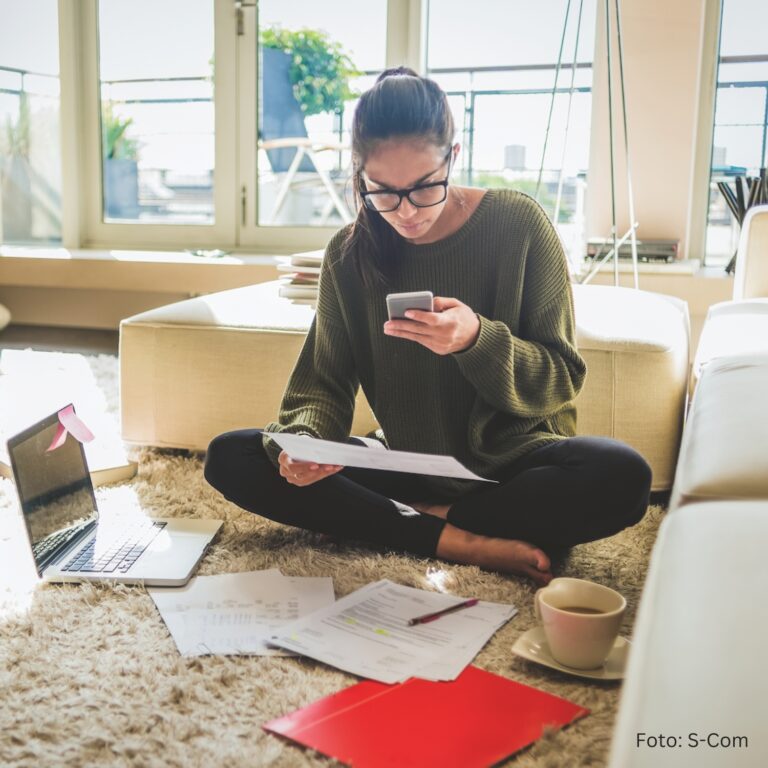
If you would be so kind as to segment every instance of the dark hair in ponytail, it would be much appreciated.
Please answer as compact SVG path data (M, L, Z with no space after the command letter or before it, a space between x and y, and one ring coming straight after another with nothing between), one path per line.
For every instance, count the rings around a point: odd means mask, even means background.
M386 70L378 77L374 86L362 95L355 110L352 130L353 187L358 210L357 217L342 247L342 257L352 256L365 285L369 285L379 282L387 283L397 268L401 257L404 240L380 214L364 206L360 193L365 190L362 171L368 156L384 141L398 138L419 140L447 149L452 145L455 130L454 123L446 95L433 80L420 76L410 68L401 67Z

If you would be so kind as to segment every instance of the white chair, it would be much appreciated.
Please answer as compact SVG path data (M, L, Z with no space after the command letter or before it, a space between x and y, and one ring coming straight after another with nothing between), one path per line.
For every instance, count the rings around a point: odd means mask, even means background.
M324 152L341 152L350 149L341 143L319 142L306 137L289 137L276 139L259 141L259 149L263 149L267 154L273 150L295 149L295 154L280 183L267 223L274 224L291 190L302 182L299 170L305 157L312 162L316 176L330 198L320 217L320 224L326 224L330 214L335 209L344 225L351 222L353 217L348 207L338 192L331 175L324 170L318 160L318 154Z
M738 249L733 294L733 299L738 301L758 297L768 297L768 204L754 207L748 211L742 224Z

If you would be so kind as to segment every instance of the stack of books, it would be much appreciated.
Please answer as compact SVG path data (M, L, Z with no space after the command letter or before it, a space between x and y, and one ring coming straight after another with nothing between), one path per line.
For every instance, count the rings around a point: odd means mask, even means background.
M294 254L288 257L279 257L277 270L285 274L281 276L279 292L279 296L291 299L294 303L307 304L315 307L317 303L319 279L324 252L320 250Z

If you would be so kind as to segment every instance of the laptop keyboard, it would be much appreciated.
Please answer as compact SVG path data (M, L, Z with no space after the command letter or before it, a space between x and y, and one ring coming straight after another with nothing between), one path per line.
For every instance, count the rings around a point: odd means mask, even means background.
M123 532L120 538L108 543L105 549L96 556L96 537L67 563L63 567L61 571L89 573L97 572L102 573L126 572L146 549L167 524L163 522L156 522L149 520L143 520L134 524Z

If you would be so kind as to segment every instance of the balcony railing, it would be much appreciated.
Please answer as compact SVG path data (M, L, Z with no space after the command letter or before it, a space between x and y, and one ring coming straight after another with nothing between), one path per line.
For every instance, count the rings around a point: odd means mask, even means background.
M553 87L544 84L556 70L556 64L535 64L468 68L438 68L429 72L432 77L460 77L466 80L466 86L446 89L450 99L461 102L461 114L457 116L464 151L462 164L459 169L463 182L474 183L480 173L500 174L504 169L500 158L497 168L480 168L477 161L477 146L478 104L486 103L486 99L550 95ZM188 174L181 184L176 184L178 173L140 163L138 218L145 221L171 220L186 216L201 216L200 206L207 194L212 200L212 178L210 173L191 179ZM200 93L198 85L210 83L210 77L174 77L170 78L139 78L101 81L103 100L120 104L129 115L132 107L180 105L194 103L211 104L212 96ZM503 78L507 76L541 79L535 87L500 88L477 85L478 81L488 82L489 78ZM342 145L349 142L349 115L340 114L331 118L332 124L323 132L325 136L334 134ZM4 67L0 68L19 77L18 88L0 88L0 92L20 97L24 93L31 93L27 86L27 79L45 74ZM575 179L566 185L574 205L580 209L583 196L583 180L574 188ZM332 162L338 172L347 168L349 153L338 153ZM134 125L138 139L146 144L152 141L152 136L142 134L138 118ZM545 183L552 184L557 172L549 169L544 178ZM582 84L573 88L577 94L590 93L590 87ZM577 70L590 70L591 63L576 63ZM558 86L556 94L567 94L570 88ZM571 64L563 64L560 71L565 75L571 68ZM365 72L367 76L375 76L378 72ZM146 91L150 86L155 92L150 95ZM179 94L180 89L191 92ZM525 173L518 175L525 181Z
M58 110L50 110L44 115L32 110L30 102L37 104L59 99L59 77L52 74L0 65L0 241L45 244L60 242L61 236L61 192L57 173L51 170L51 161L56 162L58 157L51 158L49 154L58 152ZM5 97L11 97L15 102L10 110ZM41 138L45 132L50 139Z

